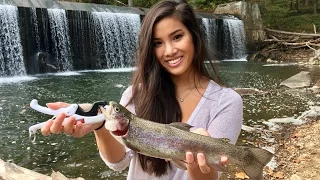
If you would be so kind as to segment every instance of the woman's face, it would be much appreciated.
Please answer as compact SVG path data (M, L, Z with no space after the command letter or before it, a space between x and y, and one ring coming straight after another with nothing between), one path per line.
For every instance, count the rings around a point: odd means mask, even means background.
M189 31L185 25L175 18L171 17L166 17L155 24L153 31L153 44L156 57L159 62L170 74L175 76L182 75L185 73L189 73L194 56L194 45L191 33Z

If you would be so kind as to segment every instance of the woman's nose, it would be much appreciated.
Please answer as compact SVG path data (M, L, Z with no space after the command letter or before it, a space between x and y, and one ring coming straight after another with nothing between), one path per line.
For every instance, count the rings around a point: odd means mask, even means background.
M177 51L177 49L171 44L167 44L165 50L165 56L173 56Z

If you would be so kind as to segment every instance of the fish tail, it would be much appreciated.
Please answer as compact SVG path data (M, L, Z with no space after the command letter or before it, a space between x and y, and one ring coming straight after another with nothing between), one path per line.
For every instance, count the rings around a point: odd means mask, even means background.
M258 180L262 180L263 178L263 169L271 159L272 159L273 155L272 153L264 149L256 148L249 148L249 152L251 152L249 156L244 159L248 162L241 163L241 167L244 171L251 179Z

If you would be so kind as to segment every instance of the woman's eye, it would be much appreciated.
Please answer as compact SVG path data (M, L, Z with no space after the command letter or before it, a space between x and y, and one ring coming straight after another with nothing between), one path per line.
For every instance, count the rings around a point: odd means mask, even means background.
M174 35L174 40L177 40L182 38L182 35L176 35L175 37Z
M154 47L158 47L163 43L159 42L154 42L153 45Z

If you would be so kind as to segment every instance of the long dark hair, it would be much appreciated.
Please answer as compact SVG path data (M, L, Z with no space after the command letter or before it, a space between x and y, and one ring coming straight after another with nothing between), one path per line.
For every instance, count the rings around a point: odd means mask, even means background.
M179 3L174 1L164 0L154 5L148 12L144 18L140 31L138 41L138 47L136 57L135 65L137 68L133 75L132 83L133 93L130 102L135 104L136 115L139 117L157 122L166 124L174 122L180 122L182 117L180 106L176 98L176 93L175 86L170 77L170 74L160 65L155 56L153 44L153 28L156 23L166 17L173 17L182 22L191 33L195 50L194 58L192 66L195 73L201 77L205 77L218 82L219 78L212 64L213 73L207 71L204 61L209 59L202 33L194 12L190 6L186 2ZM162 159L150 157L139 154L139 158L142 169L150 174L154 173L157 177L167 173L169 167L171 170L171 165Z

